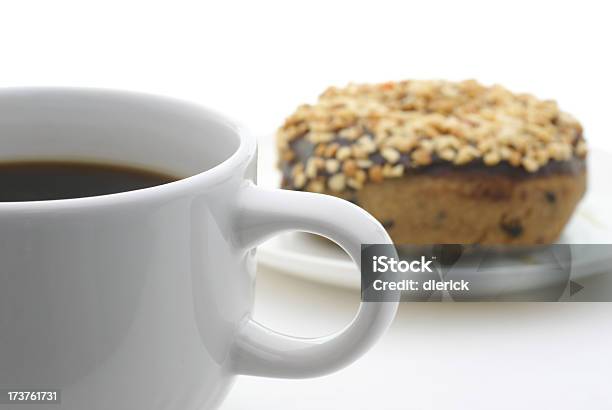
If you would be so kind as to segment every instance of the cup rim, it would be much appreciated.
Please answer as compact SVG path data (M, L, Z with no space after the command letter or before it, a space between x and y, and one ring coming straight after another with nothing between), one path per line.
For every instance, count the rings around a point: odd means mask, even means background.
M215 110L200 104L172 97L151 93L107 88L85 87L41 87L0 87L0 96L11 95L19 95L33 93L52 93L56 94L81 93L90 93L92 97L103 94L121 97L149 99L154 99L168 103L175 104L189 105L200 110L215 122L222 123L236 133L240 144L231 155L220 163L204 171L167 183L150 187L116 193L86 197L33 201L9 202L0 202L0 212L11 211L41 211L106 206L123 203L152 200L164 196L180 195L196 187L209 186L215 185L229 178L235 170L248 163L256 153L256 140L244 125L233 120Z

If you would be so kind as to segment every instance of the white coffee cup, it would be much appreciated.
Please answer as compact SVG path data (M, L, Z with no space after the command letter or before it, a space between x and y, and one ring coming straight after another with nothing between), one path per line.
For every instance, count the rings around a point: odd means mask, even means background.
M398 302L362 303L356 317L346 328L330 336L312 339L285 336L261 325L251 319L254 294L255 246L273 235L289 230L302 230L326 236L341 245L359 265L361 243L391 243L387 233L375 219L357 206L333 197L309 193L263 189L256 186L256 140L228 120L204 108L176 100L135 93L87 89L21 88L0 90L0 160L80 159L132 165L185 177L179 181L142 190L85 198L31 202L0 202L0 390L61 389L61 404L32 404L33 409L115 410L198 409L214 407L224 398L236 374L291 378L312 377L332 372L354 361L384 333L395 315ZM29 404L0 404L0 409L29 409Z

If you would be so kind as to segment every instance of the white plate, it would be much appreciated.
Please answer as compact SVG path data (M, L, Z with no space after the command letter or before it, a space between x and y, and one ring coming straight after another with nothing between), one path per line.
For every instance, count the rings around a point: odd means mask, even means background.
M342 287L360 288L360 272L342 249L328 241L307 233L293 232L280 235L261 245L258 249L258 261L263 265L277 269L287 274ZM577 244L612 244L612 194L609 188L608 178L612 177L612 155L603 151L592 150L589 154L588 167L588 188L586 196L582 200L560 239L560 243ZM268 187L279 187L281 174L276 168L276 154L272 136L259 139L259 184ZM598 253L587 256L580 270L572 273L572 277L584 276L599 272L602 266L610 266L612 255ZM536 282L531 280L522 286L526 288L536 286ZM526 276L517 271L517 278Z

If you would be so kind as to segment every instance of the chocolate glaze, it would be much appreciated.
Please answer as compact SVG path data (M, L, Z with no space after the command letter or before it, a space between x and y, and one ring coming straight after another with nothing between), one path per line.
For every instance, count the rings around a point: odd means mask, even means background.
M529 172L522 167L515 167L506 162L502 162L493 166L485 165L481 159L476 160L463 165L456 165L440 159L436 159L428 166L417 168L407 168L404 175L446 175L451 174L474 175L491 175L504 176L517 179L522 179L542 177L564 174L567 175L576 175L584 171L586 167L585 160L574 156L570 160L564 161L551 160L544 166L540 168L535 172Z
M477 159L469 163L461 165L456 165L433 154L432 163L426 166L415 167L408 155L402 153L399 162L405 166L404 176L419 175L446 176L503 176L515 179L523 179L545 177L555 175L578 175L586 170L586 162L584 158L573 157L569 160L562 161L552 160L535 172L529 172L520 166L513 166L504 161L494 166L485 165L482 159ZM306 163L308 159L314 155L315 145L303 137L299 137L292 141L290 145L295 154L296 159L290 163L281 163L281 170L283 174L283 187L292 187L291 180L291 168L297 162ZM386 162L379 152L375 152L368 157L375 164L381 165ZM337 143L342 146L351 145L351 141L338 137L329 143ZM330 175L323 169L318 175L326 177ZM579 136L576 141L582 138Z

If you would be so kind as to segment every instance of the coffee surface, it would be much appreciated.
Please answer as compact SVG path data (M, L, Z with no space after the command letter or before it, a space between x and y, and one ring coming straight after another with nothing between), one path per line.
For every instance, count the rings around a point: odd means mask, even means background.
M179 178L150 170L120 165L79 162L49 161L30 161L28 162L12 162L0 163L0 202L10 202L33 201L65 199L96 196L123 192L146 188L164 184L178 180Z

